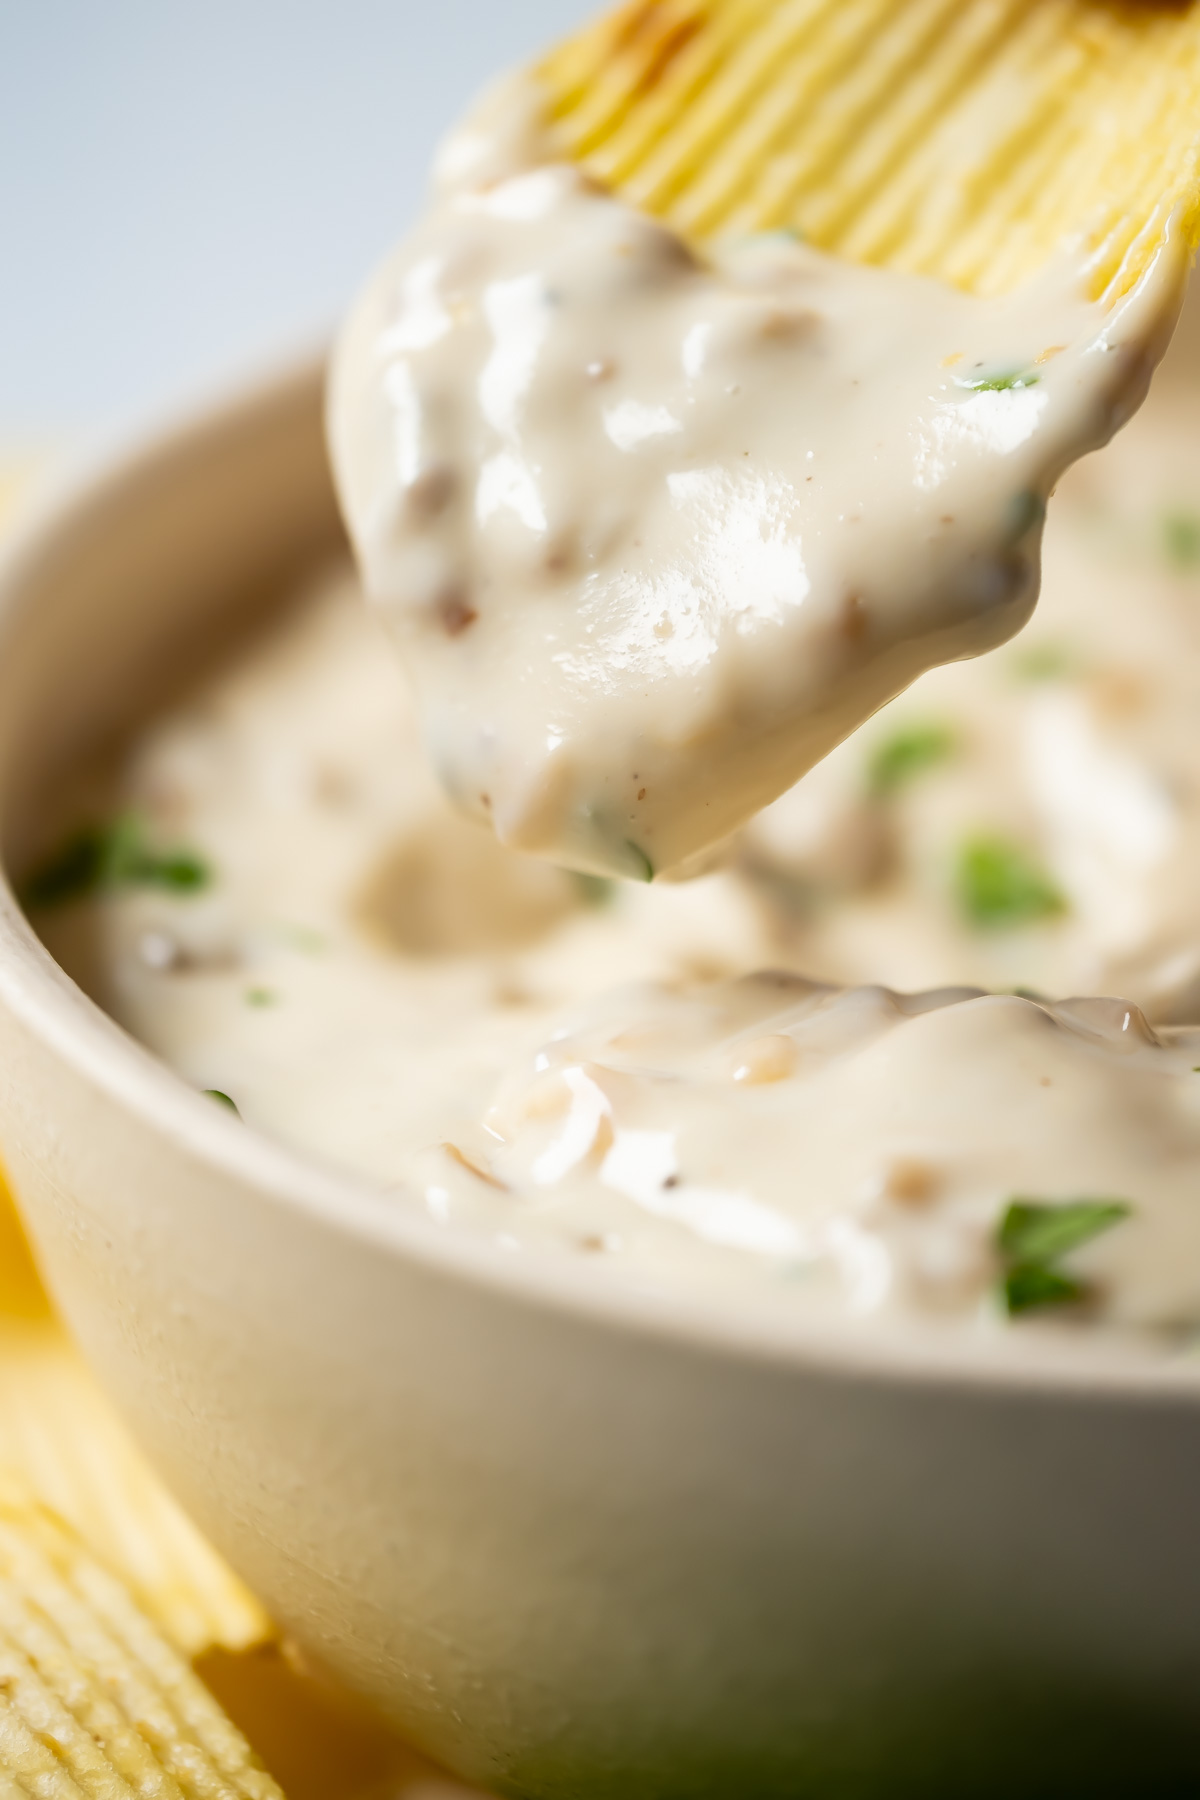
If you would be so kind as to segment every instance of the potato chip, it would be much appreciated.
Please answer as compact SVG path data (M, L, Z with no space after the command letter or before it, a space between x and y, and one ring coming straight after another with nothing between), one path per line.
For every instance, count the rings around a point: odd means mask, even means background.
M1173 213L1191 245L1200 233L1200 5L1183 0L631 0L553 50L538 67L566 146L590 171L626 198L694 237L786 228L846 258L936 277L981 295L1007 291L1045 264L1064 241L1081 235L1096 251L1092 295L1125 292L1147 265Z
M179 1648L191 1656L214 1646L237 1650L265 1639L271 1628L261 1607L196 1530L144 1460L58 1323L42 1288L7 1193L0 1186L0 1469L13 1475L23 1489L68 1521L92 1551L127 1581L139 1602Z
M98 1561L75 1534L31 1498L17 1481L0 1477L0 1795L37 1795L39 1799L160 1800L281 1800L281 1791L180 1653L141 1609L126 1585Z

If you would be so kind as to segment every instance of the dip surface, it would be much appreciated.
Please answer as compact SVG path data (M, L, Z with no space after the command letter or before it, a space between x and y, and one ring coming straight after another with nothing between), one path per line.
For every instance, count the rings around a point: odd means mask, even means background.
M1022 642L996 658L932 672L733 842L725 866L686 884L602 883L509 851L450 807L426 765L403 677L347 571L317 577L284 617L143 733L89 816L126 834L108 877L72 899L69 884L34 914L50 946L107 1008L194 1086L229 1094L248 1124L373 1181L385 1206L414 1207L511 1255L554 1256L614 1279L878 1331L923 1329L1020 1357L1030 1345L1115 1341L1177 1357L1200 1321L1200 1049L1197 1002L1200 745L1195 729L1200 643L1200 466L1186 398L1168 381L1120 441L1066 479L1048 530L1046 595ZM1124 993L1147 1010L1099 1000L1053 1006L1012 995L889 995L893 989L969 986ZM1008 1222L1014 1204L1048 1208L1068 1248L1023 1260Z
M1019 294L985 302L924 280L840 262L782 235L723 241L696 253L668 229L609 195L557 155L535 88L518 80L498 88L446 144L430 213L380 271L345 325L330 381L330 438L339 489L369 596L381 609L417 688L425 746L449 794L508 843L577 869L644 879L687 862L777 796L925 668L993 648L1024 625L1036 597L1044 502L1067 464L1111 435L1137 405L1177 308L1186 255L1170 241L1141 283L1110 312L1085 299L1086 267L1068 258Z

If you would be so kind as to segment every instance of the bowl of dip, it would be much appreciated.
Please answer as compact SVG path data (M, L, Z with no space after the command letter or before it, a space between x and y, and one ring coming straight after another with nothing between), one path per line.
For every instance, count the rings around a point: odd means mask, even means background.
M440 809L347 573L322 436L322 366L300 365L154 438L59 501L7 556L0 577L0 1039L3 1158L54 1294L92 1363L176 1494L299 1642L452 1769L498 1792L531 1797L1181 1794L1200 1787L1200 1579L1192 1542L1200 1495L1200 1387L1189 1343L1193 1040L1123 1004L837 986L845 945L792 940L792 912L772 913L785 820L749 844L737 873L618 891L525 861ZM1156 1019L1190 1018L1178 980L1157 1009L1149 976L1135 995ZM1075 1307L1039 1308L1046 1280L1068 1284Z

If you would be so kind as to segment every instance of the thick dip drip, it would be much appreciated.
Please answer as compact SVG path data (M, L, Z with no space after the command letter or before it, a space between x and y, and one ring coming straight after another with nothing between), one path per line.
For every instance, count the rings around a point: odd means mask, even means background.
M1185 254L1170 242L1140 286L1108 313L1082 298L1086 270L1067 259L1030 290L986 303L925 281L837 262L783 236L716 244L701 261L675 234L603 192L556 156L531 87L507 83L448 143L429 215L374 279L343 330L332 375L328 421L339 487L369 596L382 610L417 686L425 743L446 790L508 843L579 869L646 878L684 863L776 796L926 667L993 648L1023 625L1035 600L1044 501L1068 462L1107 438L1138 403L1179 301Z

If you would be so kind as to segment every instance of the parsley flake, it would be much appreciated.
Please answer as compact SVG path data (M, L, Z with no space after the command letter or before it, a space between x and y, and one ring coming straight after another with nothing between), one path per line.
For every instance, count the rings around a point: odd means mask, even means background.
M930 722L901 728L874 748L868 766L868 789L875 797L888 797L907 784L916 776L950 757L956 747L956 736L949 726L938 722Z
M232 1112L236 1117L241 1118L240 1112L236 1104L229 1095L220 1090L214 1088L203 1090L204 1095Z
M32 907L57 905L93 894L126 886L150 886L178 893L193 893L208 885L212 873L202 857L181 847L159 852L147 843L142 823L136 814L126 813L105 825L88 825L75 832L32 873L22 887L22 901Z
M960 907L972 925L990 929L1013 927L1061 914L1068 909L1065 897L1032 857L1020 847L1000 837L980 836L968 840L960 851L956 882Z
M1016 1264L1003 1277L1003 1299L1008 1314L1015 1315L1046 1306L1075 1303L1084 1297L1085 1289L1081 1283L1051 1268L1038 1264Z
M1048 1262L1067 1254L1129 1215L1131 1208L1129 1202L1119 1199L1080 1199L1052 1204L1018 1195L1010 1200L1000 1227L997 1241L1002 1254L1014 1260Z
M1047 1306L1073 1303L1088 1297L1087 1285L1064 1273L1055 1265L1065 1256L1129 1216L1133 1209L1127 1200L1085 1198L1055 1203L1018 1196L1009 1201L996 1233L996 1245L1005 1267L1001 1278L1002 1300L1010 1316Z

